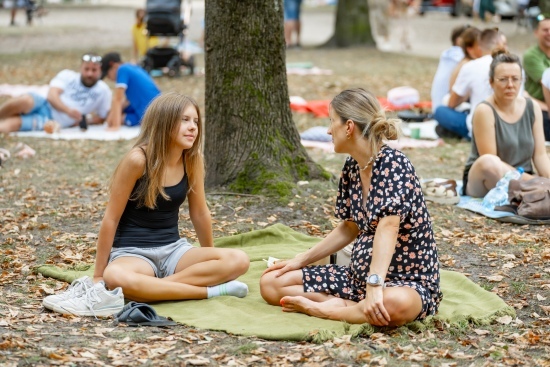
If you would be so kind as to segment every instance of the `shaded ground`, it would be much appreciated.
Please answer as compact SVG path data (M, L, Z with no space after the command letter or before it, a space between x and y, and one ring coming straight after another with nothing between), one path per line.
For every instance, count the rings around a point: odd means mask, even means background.
M49 365L282 365L327 366L362 365L417 366L550 365L550 260L550 229L546 227L503 225L454 207L429 204L443 268L463 272L483 287L498 294L517 310L517 319L501 319L492 325L436 325L420 333L401 328L354 339L344 338L323 344L274 342L179 326L171 329L114 327L111 321L59 316L41 309L42 297L67 285L33 274L33 267L46 262L68 267L93 260L97 230L107 201L106 184L118 160L133 142L57 141L0 137L0 146L11 149L20 141L36 149L38 155L28 160L12 158L0 170L0 365L12 366ZM416 86L424 100L428 98L431 78L437 64L435 59L386 54L371 50L320 51L306 50L289 52L288 61L315 61L317 67L335 71L331 76L289 76L290 95L300 95L309 100L330 98L345 87L363 85L382 96L395 84ZM295 189L296 196L285 204L272 198L224 195L209 191L207 197L215 222L215 237L262 228L268 222L285 224L312 235L321 236L331 230L336 223L331 216L337 182L313 182ZM77 66L82 49L70 51L0 56L0 82L45 84L59 69ZM421 176L459 178L469 150L467 143L449 141L444 147L406 151ZM176 90L191 94L204 106L204 78L185 77L180 79L157 78L162 91ZM345 156L310 149L310 155L332 173L338 174ZM294 115L299 131L327 122L307 115ZM186 208L181 210L180 232L195 241Z

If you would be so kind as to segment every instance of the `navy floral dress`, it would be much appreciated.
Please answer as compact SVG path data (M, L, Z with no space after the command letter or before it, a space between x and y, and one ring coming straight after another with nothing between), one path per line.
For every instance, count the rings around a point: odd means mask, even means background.
M365 207L362 207L363 199L362 185L358 163L351 156L346 159L341 176L335 211L335 216L343 220L355 222L360 231L354 243L349 266L330 265L322 266L313 266L302 268L304 292L323 292L338 297L358 302L366 297L366 280L369 272L375 234L379 220L386 216L395 215L400 216L400 226L395 250L385 280L386 287L405 286L415 289L420 295L422 300L422 310L417 318L418 321L436 313L442 297L439 284L440 278L438 256L430 218L416 173L409 159L401 152L384 145L379 152L373 164L369 195Z

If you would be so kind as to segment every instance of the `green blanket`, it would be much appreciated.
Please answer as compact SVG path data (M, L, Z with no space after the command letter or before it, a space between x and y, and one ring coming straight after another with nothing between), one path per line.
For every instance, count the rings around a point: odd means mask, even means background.
M292 257L316 244L320 239L299 233L283 225L277 224L265 229L228 237L219 238L215 240L216 247L240 248L249 255L251 263L248 272L238 279L249 285L249 295L242 299L234 297L217 297L212 299L195 301L163 302L152 305L160 315L169 316L176 321L187 325L204 329L218 330L239 335L254 336L274 340L310 340L318 342L346 334L350 335L369 334L375 330L369 324L359 325L352 325L342 322L319 319L296 313L283 313L280 307L267 305L261 297L259 289L259 279L267 264L263 260L271 256L283 259ZM429 318L422 323L418 322L409 324L409 327L422 328L434 320L439 319L451 323L467 320L476 324L486 324L503 315L515 315L515 311L496 295L484 290L460 273L449 271L441 271L442 280L441 285L444 296L437 316ZM42 265L35 270L44 275L69 282L84 275L92 275L94 269L88 265L77 270L66 270L50 265Z

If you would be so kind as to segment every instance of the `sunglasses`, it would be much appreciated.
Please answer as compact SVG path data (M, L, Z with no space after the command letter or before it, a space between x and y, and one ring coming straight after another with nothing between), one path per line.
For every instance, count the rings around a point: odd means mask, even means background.
M82 56L82 61L87 62L100 63L103 57L95 55L86 54Z

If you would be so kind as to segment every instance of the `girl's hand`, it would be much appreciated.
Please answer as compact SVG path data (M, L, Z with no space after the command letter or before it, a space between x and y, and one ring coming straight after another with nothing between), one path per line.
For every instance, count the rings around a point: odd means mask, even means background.
M384 306L383 299L383 286L375 287L371 286L367 286L366 291L366 296L365 300L361 301L361 305L364 313L368 322L372 325L377 326L387 326L391 320L390 316Z

